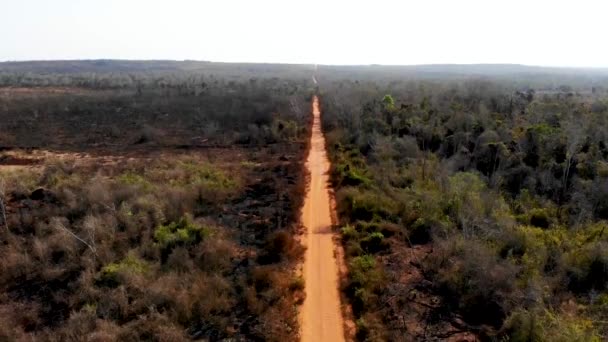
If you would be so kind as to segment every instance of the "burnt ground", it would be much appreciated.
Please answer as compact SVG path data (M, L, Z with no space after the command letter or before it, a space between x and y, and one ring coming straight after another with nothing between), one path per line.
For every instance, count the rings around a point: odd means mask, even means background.
M59 168L64 168L68 178L94 176L112 181L125 172L142 172L154 171L159 161L166 163L183 158L202 161L240 179L238 190L230 195L203 198L194 207L193 216L222 228L226 237L236 248L228 263L221 272L232 284L234 305L229 312L213 314L228 317L227 329L221 324L200 320L188 321L182 329L189 338L209 337L213 340L230 337L238 337L256 340L272 340L274 336L297 336L295 312L283 311L301 300L302 296L297 287L290 290L259 278L255 270L268 270L269 274L262 277L291 279L301 251L290 241L299 231L299 209L302 202L305 180L302 162L306 144L285 146L277 144L273 146L244 148L240 147L220 148L216 147L158 148L151 146L140 146L115 150L98 148L76 151L72 150L6 149L0 153L0 172L7 175L13 172L25 172L35 186L24 188L11 188L6 193L6 209L11 236L7 238L28 251L36 239L42 238L38 222L50 223L52 217L65 215L70 223L77 227L87 212L95 209L86 204L79 208L69 208L63 188L44 182L45 176ZM81 310L83 303L77 299L82 286L96 288L95 284L80 284L82 275L92 270L83 264L72 263L66 251L58 250L50 253L48 262L64 265L60 274L48 275L42 268L33 267L30 273L14 273L13 265L4 265L3 269L9 271L0 282L0 286L5 294L0 300L0 308L26 306L31 314L16 323L17 331L62 336L62 329L69 327L71 313ZM139 236L124 234L126 245L111 247L116 255L121 255L121 249L140 248L144 243ZM128 316L109 320L125 327L135 323ZM279 232L290 232L286 240L277 244L274 239ZM255 286L254 300L246 286ZM103 267L102 263L92 268L97 272ZM87 249L81 246L78 253L87 253ZM279 293L283 298L279 305L276 297ZM262 327L269 325L275 327L272 331ZM115 201L109 205L118 207L120 203ZM276 294L269 297L269 290ZM294 255L282 257L286 253ZM255 285L261 281L264 285Z

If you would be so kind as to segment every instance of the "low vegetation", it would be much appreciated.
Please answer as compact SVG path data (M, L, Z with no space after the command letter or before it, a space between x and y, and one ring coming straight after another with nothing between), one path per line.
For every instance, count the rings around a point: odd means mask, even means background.
M282 79L250 79L223 74L134 72L133 82L122 84L126 73L110 75L41 74L17 81L8 70L0 79L16 86L4 88L1 109L0 194L6 209L6 221L0 225L0 340L49 340L138 341L222 340L289 341L298 339L297 306L303 299L303 281L295 273L303 249L295 239L305 183L302 164L307 145L309 92L307 83L289 75Z

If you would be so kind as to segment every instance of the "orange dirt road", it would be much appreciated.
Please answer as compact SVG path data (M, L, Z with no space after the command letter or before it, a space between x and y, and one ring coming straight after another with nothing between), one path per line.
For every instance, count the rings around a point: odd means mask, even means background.
M309 155L307 161L307 167L310 174L310 186L307 192L302 213L302 222L306 229L305 243L306 249L303 271L305 282L305 291L306 295L301 312L301 337L303 342L339 342L345 340L339 290L339 267L334 253L335 249L331 227L332 207L330 199L328 170L330 166L325 147L325 140L321 127L318 97L313 98L313 112L314 120Z

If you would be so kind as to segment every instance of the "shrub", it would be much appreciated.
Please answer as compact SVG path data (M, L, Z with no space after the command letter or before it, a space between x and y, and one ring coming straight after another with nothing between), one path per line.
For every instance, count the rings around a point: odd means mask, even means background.
M358 233L354 226L347 225L341 228L341 230L342 238L346 241L355 239L358 237Z
M295 240L291 234L284 230L277 231L269 235L264 246L264 252L260 257L260 263L269 263L278 262L282 260L294 260L303 254L303 247L298 243Z
M210 273L219 272L230 268L234 259L238 256L239 250L238 245L226 238L223 238L219 233L217 237L214 230L214 239L205 239L195 248L191 252L195 264L202 270Z
M350 164L338 164L335 169L335 173L337 180L338 185L343 186L352 186L367 185L371 184L371 179L365 175L365 171L354 166Z
M103 267L97 279L98 283L99 284L113 287L125 282L126 277L133 275L144 275L149 272L150 266L144 261L140 259L131 252L126 258L119 262L109 264Z
M503 335L513 342L541 341L562 342L578 341L583 342L599 342L601 339L594 329L592 321L565 314L561 314L546 310L530 310L519 309L508 317L503 328Z
M548 228L550 224L550 219L547 210L543 209L532 209L529 214L530 216L529 223L534 226L536 227L543 228Z
M427 274L431 275L439 292L445 297L448 308L460 312L466 320L474 324L487 324L499 328L510 308L511 302L517 295L516 289L517 269L508 263L497 260L495 252L478 240L452 238L436 247L438 251L425 261L425 267Z
M302 276L298 276L293 279L289 285L289 289L292 291L303 291L305 287L305 281L303 277Z
M162 248L171 248L177 245L192 245L198 243L204 238L210 235L211 231L208 227L198 225L193 223L189 217L185 216L178 221L157 227L154 233L154 238Z
M296 121L291 120L287 120L275 119L272 124L272 133L278 140L283 141L292 141L296 139L298 135L298 126Z
M140 341L142 340L164 342L171 341L183 341L188 339L184 332L184 329L172 322L163 314L154 312L147 315L143 315L126 325L126 329L122 330L118 336L117 340L122 341Z
M175 247L172 251L168 257L165 267L170 270L181 272L188 272L196 268L195 267L194 263L189 254L187 249L183 247Z
M376 265L376 261L374 257L370 255L364 255L353 258L350 263L351 277L353 283L360 285L366 284L374 280L366 275L375 269Z
M367 323L364 318L360 318L356 320L357 335L357 339L362 341L366 339L370 333L370 329Z
M206 188L220 190L231 190L237 187L238 184L236 180L226 174L226 173L210 164L191 161L185 161L179 164L179 167L186 172L185 179L179 183L174 182L174 184L181 185L199 185Z
M383 277L382 273L375 259L372 255L361 255L353 258L349 263L350 281L348 288L348 292L352 299L353 309L356 313L369 309L371 304L376 302L377 295L375 293L379 286Z
M376 253L380 251L388 249L389 245L387 241L385 240L384 235L380 232L373 232L368 235L361 241L361 245L363 249L370 253Z
M380 318L376 314L372 313L366 313L355 321L355 325L357 329L355 337L357 341L384 341L389 340L386 335L386 331Z
M140 175L134 172L127 172L117 177L117 179L120 183L128 185L136 186L140 187L145 190L149 190L154 186L147 179Z
M587 246L583 249L577 249L570 252L567 258L567 282L570 289L578 293L584 293L591 290L604 291L608 286L608 244L604 242L598 242Z
M397 203L387 196L372 190L363 190L355 188L344 188L338 192L338 210L342 217L348 217L351 221L355 221L359 220L364 221L379 220L398 221L398 210Z

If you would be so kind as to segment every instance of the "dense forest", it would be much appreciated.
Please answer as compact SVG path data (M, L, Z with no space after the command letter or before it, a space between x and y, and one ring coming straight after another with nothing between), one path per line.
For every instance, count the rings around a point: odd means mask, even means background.
M332 179L336 192L340 229L350 274L343 287L356 317L357 339L369 341L456 340L549 341L598 341L608 339L608 231L608 97L606 76L598 71L593 77L572 71L524 73L486 74L464 73L422 78L379 75L371 68L362 68L352 77L347 68L327 67L318 71L319 88L323 104L325 130L333 164Z
M303 250L295 238L300 230L299 215L306 179L303 168L309 133L309 103L313 90L309 72L305 76L294 67L197 63L197 71L187 70L184 63L96 61L88 62L0 63L0 204L0 340L83 341L139 341L222 340L281 341L298 340L297 304L303 300L303 281L296 272Z

